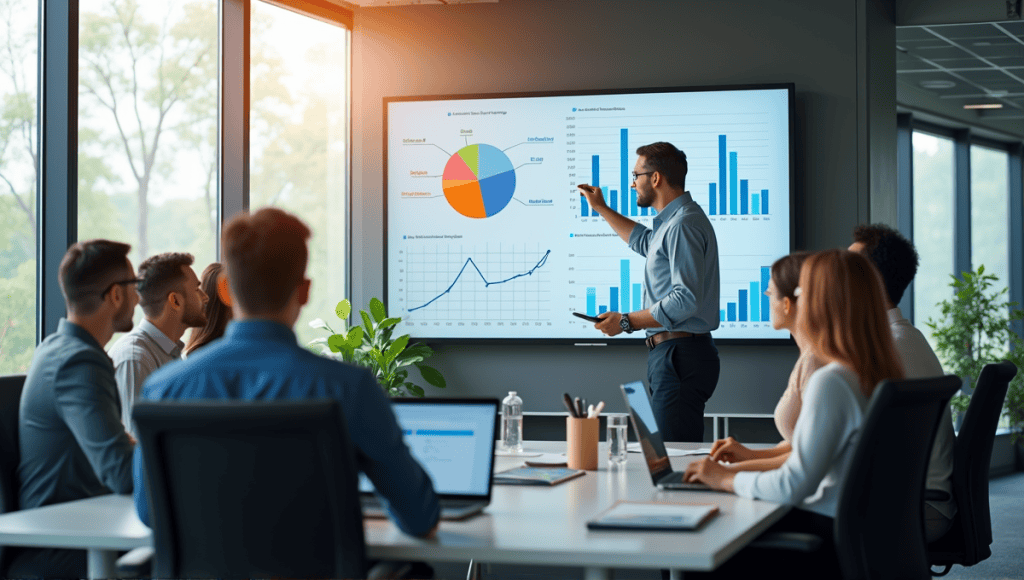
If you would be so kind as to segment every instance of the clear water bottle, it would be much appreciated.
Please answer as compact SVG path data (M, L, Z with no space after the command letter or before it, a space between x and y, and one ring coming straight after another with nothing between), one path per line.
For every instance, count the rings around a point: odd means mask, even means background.
M516 391L510 391L508 396L504 399L502 404L501 429L501 436L502 446L505 451L514 452L522 452L522 399L518 397Z

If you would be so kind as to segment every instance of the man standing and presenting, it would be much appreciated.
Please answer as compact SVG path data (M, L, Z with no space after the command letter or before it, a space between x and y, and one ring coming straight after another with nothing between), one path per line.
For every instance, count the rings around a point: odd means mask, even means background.
M140 284L138 290L140 301L145 317L138 327L120 338L108 351L113 362L121 401L123 423L129 432L134 433L130 418L133 404L147 377L158 368L174 360L179 360L184 345L179 339L189 327L201 327L206 324L205 306L208 298L200 287L200 281L191 267L194 257L187 253L165 253L150 257L139 265Z
M113 493L132 493L132 443L121 422L121 411L113 367L102 346L117 332L131 331L133 311L139 300L135 286L138 281L127 255L131 246L105 239L75 243L66 253L59 267L59 280L67 308L67 319L61 319L56 332L48 336L36 349L25 382L19 409L19 509L28 509ZM23 549L17 552L7 573L9 577L44 577L81 578L87 574L85 550Z
M190 355L185 361L158 369L144 385L141 400L175 400L218 399L256 401L331 398L337 400L344 414L360 470L370 479L400 529L413 536L432 536L441 512L430 477L411 455L386 397L369 370L315 355L298 345L293 327L309 297L311 280L305 278L310 230L297 218L276 208L264 208L253 214L239 214L224 226L221 246L231 293L234 318L223 338ZM134 467L136 509L143 522L149 522L142 453L136 452Z
M720 370L719 355L709 332L718 329L720 284L718 248L715 232L705 213L684 188L687 169L686 155L670 143L660 142L637 148L638 159L633 172L638 207L654 207L658 212L650 229L609 208L599 188L583 184L578 186L589 203L633 250L646 258L644 281L644 309L628 313L606 312L594 326L609 336L646 329L648 352L648 377L656 420L664 441L703 442L705 404L716 388Z

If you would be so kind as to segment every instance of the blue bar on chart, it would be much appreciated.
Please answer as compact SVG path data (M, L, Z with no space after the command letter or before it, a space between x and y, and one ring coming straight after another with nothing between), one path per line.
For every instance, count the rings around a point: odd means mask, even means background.
M749 296L750 310L750 317L751 321L756 322L761 321L760 311L759 286L758 282L750 282L750 292Z
M637 191L631 188L630 191L631 198L630 209L630 216L637 216L639 212L638 213L637 198Z
M708 215L716 215L717 195L716 187L717 183L709 183L709 206Z
M747 290L741 288L738 293L739 319L741 321L747 321Z
M580 195L581 199L580 213L581 217L588 217L590 214L589 204L588 203L585 196L581 193Z
M592 177L590 185L594 187L600 187L600 168L599 155L592 155Z
M615 312L619 311L619 303L618 298L619 292L619 288L615 287L611 287L610 290L609 306L609 310Z
M596 316L596 287L586 287L586 299L587 309L586 311L588 316Z
M770 321L770 309L768 296L761 294L761 305L762 321ZM761 267L761 281L760 288L763 290L767 290L769 286L770 274L770 267Z
M632 311L641 310L642 306L642 289L641 284L636 283L632 285L632 300L633 304Z
M769 189L761 189L761 213L765 215L769 214Z
M727 158L726 135L719 135L719 178L718 189L720 197L720 202L718 208L718 213L722 215L728 214L727 197L727 186L726 182L727 168Z
M628 161L629 157L628 136L628 129L622 128L620 131L620 189L623 197L622 202L622 213L625 215L636 215L636 208L635 203L632 207L627 205L630 186Z
M606 312L607 312L607 308L605 305L601 305L598 310L598 314L602 314Z
M618 211L617 204L618 194L617 190L610 190L608 197L610 203L609 204L612 211ZM624 206L623 210L627 209Z
M726 321L726 311L724 310L720 310L720 321Z
M760 195L756 193L751 194L751 213L755 215L760 214Z
M727 303L727 320L731 322L736 321L736 303Z
M739 210L738 201L738 158L736 152L729 152L730 194L730 215L737 215Z
M643 207L639 208L639 214L642 216L647 216L648 214L648 208L646 207Z
M748 180L740 180L740 215L748 215L749 211L748 204Z
M624 259L620 261L620 277L621 299L621 308L620 312L630 312L630 274L629 269L630 263L628 259Z

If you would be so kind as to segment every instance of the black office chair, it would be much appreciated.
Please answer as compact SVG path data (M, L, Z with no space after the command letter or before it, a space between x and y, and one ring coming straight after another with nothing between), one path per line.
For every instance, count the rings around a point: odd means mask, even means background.
M991 556L992 535L989 502L989 470L995 434L1009 384L1018 371L1012 362L1005 361L1001 363L985 365L979 377L954 446L953 491L958 510L950 530L943 537L928 545L928 555L931 566L944 566L940 572L931 572L935 576L945 576L954 565L971 566Z
M944 408L961 385L961 378L950 376L900 381L883 381L876 390L869 405L862 430L845 479L841 486L835 523L835 546L844 578L848 580L874 578L930 578L924 531L923 499L928 465L935 436Z
M20 460L20 453L18 433L18 420L21 395L26 375L11 375L0 377L0 514L18 510L19 485L17 471ZM10 564L11 552L0 545L0 577L6 577Z
M961 385L959 377L951 376L899 381L883 381L876 389L867 409L864 422L845 479L841 485L834 525L834 543L842 577L848 580L860 580L870 578L929 578L923 526L923 496L930 453L943 408ZM818 558L823 540L814 534L791 533L773 533L764 535L751 543L751 548L758 550L785 550L806 561L827 562L829 558ZM825 577L811 570L808 577Z
M154 577L248 578L253 577L323 577L362 578L366 576L365 548L355 462L342 414L335 401L272 402L139 402L132 412L144 457L155 547Z

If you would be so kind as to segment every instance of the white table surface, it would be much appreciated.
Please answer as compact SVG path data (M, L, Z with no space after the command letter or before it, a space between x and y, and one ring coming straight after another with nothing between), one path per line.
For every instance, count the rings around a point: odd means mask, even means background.
M370 558L387 560L468 561L508 564L564 565L591 569L638 568L663 568L683 570L713 570L787 513L789 506L740 498L730 493L660 490L654 486L640 454L629 453L625 469L608 470L606 446L601 443L599 470L553 487L495 485L491 504L481 515L463 522L442 522L436 538L426 541L404 535L390 521L369 519L366 524L366 545ZM715 504L721 512L696 532L653 532L588 530L585 523L619 500ZM524 451L564 452L565 442L526 442ZM496 471L522 464L522 459L497 457ZM696 457L671 457L672 466L679 471ZM701 444L669 444L673 447L695 449Z
M585 567L588 577L608 577L613 568L666 568L678 570L713 570L788 512L788 506L713 492L662 491L653 486L640 454L630 453L624 469L609 470L606 465L606 448L601 444L599 470L555 486L494 486L491 505L482 514L463 522L442 522L436 537L427 541L405 535L387 520L366 520L365 530L368 555L371 559L449 562L475 561L504 564L527 564ZM0 515L0 545L89 549L90 577L111 576L115 551L152 545L152 531L137 519L131 496L109 495ZM585 523L619 500L685 502L717 505L721 512L698 531L684 532L589 531ZM527 442L526 450L564 452L565 442ZM495 471L522 464L522 458L497 457ZM671 458L674 469L682 469L695 457ZM699 444L670 444L674 447L697 448Z

